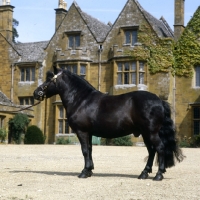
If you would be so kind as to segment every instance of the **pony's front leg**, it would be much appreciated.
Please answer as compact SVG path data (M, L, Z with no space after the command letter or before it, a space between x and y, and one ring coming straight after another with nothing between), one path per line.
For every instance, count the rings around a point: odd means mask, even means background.
M82 153L84 157L84 159L85 165L84 163L84 168L81 173L78 177L80 178L84 178L91 177L93 173L92 174L92 169L94 169L94 166L92 158L92 135L90 135L86 132L84 132L78 131L77 135L81 144Z

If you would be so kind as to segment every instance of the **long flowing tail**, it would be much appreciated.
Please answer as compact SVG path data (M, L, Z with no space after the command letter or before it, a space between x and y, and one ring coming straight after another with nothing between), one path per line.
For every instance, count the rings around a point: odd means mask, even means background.
M169 103L163 101L163 105L165 114L165 121L164 119L163 125L159 132L159 136L161 139L165 147L165 168L167 168L171 167L175 165L175 160L177 160L179 162L183 161L183 160L185 156L183 155L181 150L178 145L178 141L176 137L176 133L174 124L172 119L171 118L171 112Z

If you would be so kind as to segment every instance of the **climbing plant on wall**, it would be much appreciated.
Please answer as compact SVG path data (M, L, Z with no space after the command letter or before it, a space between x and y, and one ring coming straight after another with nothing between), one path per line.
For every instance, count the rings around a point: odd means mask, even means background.
M173 51L174 57L174 65L173 63L174 74L181 76L186 76L191 77L193 74L193 67L200 64L200 7L195 13L193 17L190 22L189 22L182 35L174 47L174 53Z
M126 55L129 55L131 58L139 60L146 60L149 67L149 71L152 73L163 72L168 72L172 69L173 59L173 40L169 38L163 39L157 37L152 29L149 24L145 23L143 23L140 27L138 35L138 40L140 42L136 46L132 51L126 52Z

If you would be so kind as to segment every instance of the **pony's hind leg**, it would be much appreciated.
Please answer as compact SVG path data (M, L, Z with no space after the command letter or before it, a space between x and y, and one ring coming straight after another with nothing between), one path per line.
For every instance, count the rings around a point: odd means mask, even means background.
M153 179L153 180L157 181L161 181L164 177L163 178L163 173L167 172L166 171L165 166L165 153L164 149L165 151L164 145L160 138L158 133L154 134L151 134L151 141L154 147L155 148L158 155L158 171L156 175Z
M152 172L152 167L156 151L152 145L144 139L144 142L147 148L149 154L148 158L147 163L144 169L139 176L138 179L146 179L148 178L148 174Z
M87 133L86 133L79 131L77 134L79 140L81 144L82 153L84 157L84 168L78 177L81 178L86 178L91 177L93 173L92 174L92 169L94 169L94 166L92 158L92 135L90 135Z

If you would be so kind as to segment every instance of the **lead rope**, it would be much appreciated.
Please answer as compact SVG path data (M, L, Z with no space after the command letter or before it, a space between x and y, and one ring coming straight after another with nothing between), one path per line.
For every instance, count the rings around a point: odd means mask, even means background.
M36 103L32 105L21 109L16 111L7 111L10 112L19 112L25 110L26 110L37 105L41 103L41 101L40 101L36 102Z

